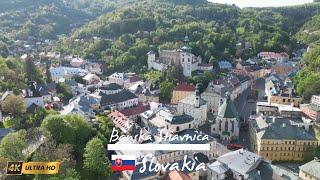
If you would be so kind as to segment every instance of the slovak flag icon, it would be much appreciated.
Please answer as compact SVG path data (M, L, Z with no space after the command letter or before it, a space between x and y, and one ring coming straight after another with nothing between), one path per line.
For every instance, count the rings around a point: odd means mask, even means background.
M112 165L112 171L122 171L131 170L135 170L135 156L133 155L112 155L112 161L111 159Z

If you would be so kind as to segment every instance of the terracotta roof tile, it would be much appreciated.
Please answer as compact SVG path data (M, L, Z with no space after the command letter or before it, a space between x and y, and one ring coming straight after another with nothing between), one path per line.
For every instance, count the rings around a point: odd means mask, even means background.
M184 84L181 84L177 85L174 89L174 91L195 91L195 86L190 84L182 83Z
M122 114L128 117L134 115L140 114L148 110L150 110L150 106L149 104L145 104L139 103L138 106L128 109L124 109L120 111Z

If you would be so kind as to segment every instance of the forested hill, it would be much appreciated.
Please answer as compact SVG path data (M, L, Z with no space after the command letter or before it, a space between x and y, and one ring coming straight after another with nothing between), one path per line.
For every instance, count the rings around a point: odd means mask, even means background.
M57 35L69 33L71 29L86 23L94 19L104 13L110 12L136 0L9 0L0 0L0 30L5 33L10 33L10 36L14 36L20 39L26 38L28 36L33 36L37 38L46 38L55 39Z
M108 62L111 72L117 70L137 71L142 70L146 63L146 58L145 53L151 49L157 50L159 48L179 48L182 39L187 33L191 41L191 45L195 54L202 56L205 61L215 64L218 59L230 59L234 57L248 58L261 51L285 51L290 53L298 47L294 34L299 31L302 25L318 12L319 7L319 3L313 3L309 5L280 8L247 8L241 9L235 6L216 4L201 0L196 1L188 0L142 0L124 7L119 8L111 13L106 13L97 19L78 29L71 35L75 39L84 39L85 41L76 42L68 38L62 38L58 44L57 50L80 55L86 58L101 60L109 60L111 56L112 61ZM251 49L245 49L236 50L236 44L240 42L243 44L249 43Z
M312 95L316 94L320 94L320 37L320 15L318 14L314 16L301 27L299 31L296 35L296 37L300 42L309 45L309 52L303 55L302 63L305 67L299 71L295 78L294 82L297 88L298 93L304 96L305 99L310 99Z

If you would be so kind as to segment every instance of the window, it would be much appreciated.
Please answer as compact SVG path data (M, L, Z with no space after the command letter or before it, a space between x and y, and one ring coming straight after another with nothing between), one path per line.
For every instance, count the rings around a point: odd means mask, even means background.
M176 131L179 131L179 126L177 126L176 129Z
M228 121L226 121L225 124L225 131L228 131Z
M189 128L191 128L191 124L189 124Z
M283 99L283 102L285 102L285 99Z
M234 121L231 121L232 127L231 126L231 131L234 132Z

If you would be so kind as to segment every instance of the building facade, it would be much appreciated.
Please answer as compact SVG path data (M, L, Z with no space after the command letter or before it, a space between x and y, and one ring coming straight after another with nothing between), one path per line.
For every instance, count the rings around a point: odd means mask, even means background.
M194 93L195 89L195 86L190 84L188 84L182 83L184 84L179 84L175 87L173 91L171 100L171 104L178 104L178 102L191 94Z
M159 71L163 71L167 70L169 66L173 66L180 67L182 68L183 74L186 77L190 77L192 72L198 70L212 70L213 66L208 64L202 63L202 58L191 53L191 48L189 45L189 40L188 36L185 36L184 41L184 46L177 50L159 50L159 56L157 59L155 52L151 51L147 54L148 56L148 68L149 70L154 69Z
M250 122L249 126L251 142L253 142L253 146L254 152L263 157L270 160L279 161L300 161L304 160L306 153L308 153L310 148L317 147L318 144L317 139L306 130L298 125L292 124L291 120L287 118L269 118L258 117Z
M206 101L202 99L200 94L199 85L197 85L194 93L179 101L178 106L178 114L186 114L192 116L195 120L196 127L203 125L207 120L207 112L208 110Z
M313 95L309 104L301 104L300 108L303 113L309 118L319 123L320 121L320 96L318 95Z

